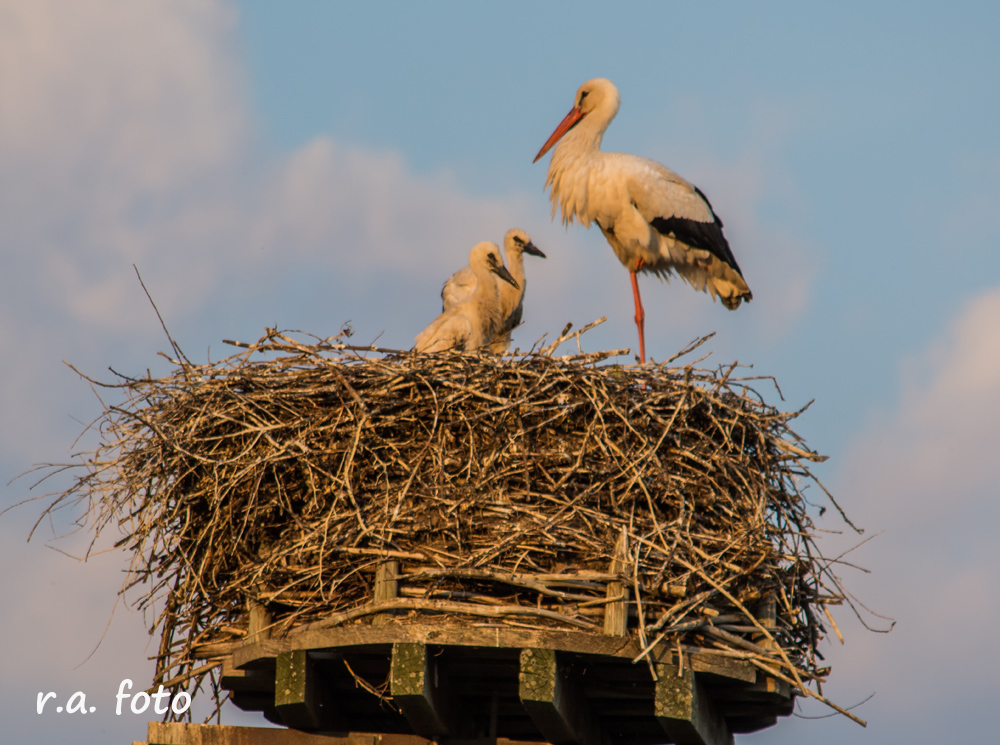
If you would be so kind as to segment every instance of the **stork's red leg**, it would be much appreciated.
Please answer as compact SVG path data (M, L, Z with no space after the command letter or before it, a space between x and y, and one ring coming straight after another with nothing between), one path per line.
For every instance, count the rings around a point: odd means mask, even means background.
M636 311L635 320L638 330L639 337L640 357L641 364L645 364L644 333L644 322L645 316L637 281L637 273L645 263L641 257L637 260L635 269L630 272L631 279Z

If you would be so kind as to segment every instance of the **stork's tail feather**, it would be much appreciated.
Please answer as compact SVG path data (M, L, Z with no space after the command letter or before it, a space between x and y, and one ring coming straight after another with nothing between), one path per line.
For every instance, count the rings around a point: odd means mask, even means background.
M754 298L746 282L739 276L731 279L727 277L714 277L709 279L712 294L717 295L725 307L730 310L736 310L744 300L748 302Z
M752 300L752 293L748 293L745 295L737 295L726 297L720 297L723 304L728 310L736 310L741 304L743 300L749 301Z

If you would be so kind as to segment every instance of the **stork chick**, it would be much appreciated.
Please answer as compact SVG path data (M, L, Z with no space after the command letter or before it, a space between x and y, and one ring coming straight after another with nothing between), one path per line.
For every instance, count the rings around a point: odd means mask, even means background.
M483 347L492 340L503 321L498 288L493 276L500 276L504 281L517 285L508 270L504 267L498 246L491 242L482 242L475 245L469 255L468 273L464 277L462 285L463 300L446 310L416 337L414 350L418 352L436 352L449 350L470 351Z
M492 351L499 354L507 351L510 347L512 330L520 324L523 316L523 301L526 288L526 281L523 262L523 253L546 258L545 254L533 244L528 233L520 228L512 228L506 233L503 247L506 260L506 265L519 287L503 282L497 282L499 291L502 314L505 320L490 346Z

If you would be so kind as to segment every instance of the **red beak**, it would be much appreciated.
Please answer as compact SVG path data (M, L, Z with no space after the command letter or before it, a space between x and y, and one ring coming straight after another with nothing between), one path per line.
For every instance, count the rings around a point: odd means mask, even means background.
M578 107L573 107L551 135L535 157L533 163L545 155L556 143L563 136L583 118L584 114Z

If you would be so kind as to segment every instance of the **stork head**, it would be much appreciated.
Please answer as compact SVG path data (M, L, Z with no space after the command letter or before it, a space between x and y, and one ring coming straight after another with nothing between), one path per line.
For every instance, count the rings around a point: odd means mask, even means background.
M576 94L574 106L551 135L533 160L535 162L545 155L561 138L587 116L593 115L596 127L601 134L619 110L620 98L617 87L607 78L595 78L581 85Z
M503 263L499 247L494 242L482 242L475 245L469 255L469 266L475 268L483 268L495 274L516 288L520 289L518 284Z
M504 248L505 254L509 257L516 253L526 253L544 258L546 258L545 254L533 244L528 233L520 228L512 228L506 233L504 241Z

